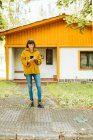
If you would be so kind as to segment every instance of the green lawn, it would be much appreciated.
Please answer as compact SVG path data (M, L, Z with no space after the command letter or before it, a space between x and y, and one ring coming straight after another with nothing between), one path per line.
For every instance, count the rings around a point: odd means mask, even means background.
M48 88L49 94L47 95L51 97L49 98L54 98L54 99L57 103L58 106L63 107L93 107L93 83L88 83L84 84L80 83L59 83L61 84L56 84L48 85L47 90Z
M48 104L51 102L54 103L55 107L58 108L68 107L70 108L75 107L73 108L80 107L93 107L93 83L84 83L86 84L78 83L61 83L57 84L48 84L47 86L43 86L42 84L43 96L43 101ZM0 81L0 98L4 98L10 96L10 95L14 95L23 96L27 98L28 94L28 90L27 85L24 85L16 84L10 81ZM33 89L35 93L36 91L36 87L34 85ZM50 106L51 108L51 103Z
M25 96L23 95L27 96L27 86L26 85L22 85L11 82L13 81L8 81L0 80L0 98L3 98L7 97L11 95L20 95ZM23 94L24 93L26 94Z

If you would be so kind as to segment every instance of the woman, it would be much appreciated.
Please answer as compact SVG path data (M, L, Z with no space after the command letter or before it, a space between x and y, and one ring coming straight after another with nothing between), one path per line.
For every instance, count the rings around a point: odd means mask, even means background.
M21 61L23 65L24 69L24 74L28 83L29 95L31 103L30 106L33 107L34 107L33 93L32 88L32 77L34 78L36 85L37 89L38 101L38 106L39 108L43 108L45 106L43 106L41 101L42 97L41 85L40 76L40 72L38 64L39 66L42 62L41 56L39 51L35 50L36 45L35 44L34 40L28 40L26 46L25 50L22 52L21 57Z

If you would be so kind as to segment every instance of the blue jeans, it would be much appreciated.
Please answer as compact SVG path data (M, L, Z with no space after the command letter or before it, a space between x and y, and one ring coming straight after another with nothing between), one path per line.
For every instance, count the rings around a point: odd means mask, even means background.
M36 84L37 89L38 101L41 101L42 96L41 98L42 95L41 86L40 74L25 74L26 78L26 79L28 83L29 94L30 100L33 100L33 96L32 85L32 78L33 76Z

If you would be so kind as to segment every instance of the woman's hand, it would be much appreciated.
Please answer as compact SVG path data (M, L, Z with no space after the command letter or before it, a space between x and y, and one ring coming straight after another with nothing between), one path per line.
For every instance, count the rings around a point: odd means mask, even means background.
M38 60L37 59L34 55L34 60Z
M34 56L33 58L28 60L27 62L30 63L30 62L34 61Z
M29 63L33 61L37 62L37 58L36 57L32 57L34 58L28 60L27 62Z
M37 65L37 63L38 61L36 57L34 57L34 60Z

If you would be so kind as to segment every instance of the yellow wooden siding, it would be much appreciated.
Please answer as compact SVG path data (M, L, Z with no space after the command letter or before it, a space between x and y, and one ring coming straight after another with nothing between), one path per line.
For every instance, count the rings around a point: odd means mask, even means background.
M61 21L57 21L59 22L55 22L47 24L46 24L25 30L14 33L13 33L6 35L7 40L6 44L11 47L21 46L24 47L28 39L34 39L38 47L39 46L41 45L41 47L51 46L55 45L53 46L70 47L93 47L93 42L92 38L93 36L92 29L87 29L93 27L88 27L84 32L82 35L79 30L75 30L70 28L71 27L66 27L66 24Z

